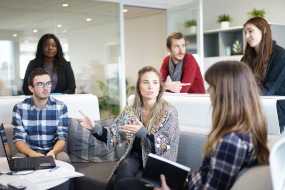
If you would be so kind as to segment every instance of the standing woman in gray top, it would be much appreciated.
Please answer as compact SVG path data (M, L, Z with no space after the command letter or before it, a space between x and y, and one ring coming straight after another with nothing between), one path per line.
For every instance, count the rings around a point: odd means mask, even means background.
M52 86L51 93L74 94L76 86L75 84L75 80L72 68L70 63L65 60L61 45L58 39L55 35L51 34L45 34L40 39L37 46L36 57L34 60L31 60L27 67L24 79L23 86L23 91L25 95L32 95L32 92L28 88L28 78L31 72L36 68L42 68L46 69L51 77Z
M125 108L115 121L112 126L105 128L102 127L99 122L94 123L87 115L80 111L85 118L76 118L81 121L82 129L88 129L97 139L106 143L106 148L111 149L125 141L126 141L125 152L114 169L107 185L107 190L113 190L118 181L128 178L136 178L139 170L143 170L150 152L176 162L178 150L179 136L178 114L174 106L162 99L164 88L158 71L150 65L139 70L135 96L133 104Z

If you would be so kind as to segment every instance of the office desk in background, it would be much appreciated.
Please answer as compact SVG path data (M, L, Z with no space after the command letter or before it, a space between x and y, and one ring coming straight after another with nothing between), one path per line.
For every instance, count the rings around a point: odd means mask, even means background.
M57 186L67 181L70 178L66 178L39 183L35 184L25 180L20 179L20 178L17 174L9 175L4 174L0 176L0 183L4 185L6 185L11 182L17 182L27 186L26 190L43 190L52 188ZM10 172L10 171L6 157L0 157L0 169L1 173L5 173ZM62 161L56 160L55 159L56 166L58 166L63 167L72 171L75 171L74 167L72 165Z

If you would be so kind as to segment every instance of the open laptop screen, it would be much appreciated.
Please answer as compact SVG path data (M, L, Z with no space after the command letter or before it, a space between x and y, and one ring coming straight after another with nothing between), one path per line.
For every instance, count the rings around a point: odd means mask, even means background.
M5 150L5 152L9 165L11 166L12 157L8 142L8 140L4 129L3 122L0 127L1 137L2 142L4 150Z

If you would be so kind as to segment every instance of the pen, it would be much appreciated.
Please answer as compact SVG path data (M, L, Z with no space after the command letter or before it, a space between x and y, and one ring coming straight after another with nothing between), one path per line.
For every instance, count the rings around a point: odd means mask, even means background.
M51 172L59 168L61 166L56 166L56 167L50 170L49 172Z
M156 187L154 185L150 184L145 184L146 187L152 187L150 188Z

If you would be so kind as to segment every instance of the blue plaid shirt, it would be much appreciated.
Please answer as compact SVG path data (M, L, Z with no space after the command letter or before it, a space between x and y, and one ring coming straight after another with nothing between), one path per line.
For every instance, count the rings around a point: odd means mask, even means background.
M216 148L211 154L211 158L205 158L201 167L190 175L188 179L188 183L185 188L190 190L194 189L213 190L227 190L231 188L239 171L245 167L251 167L257 164L257 160L254 147L252 135L250 133L249 135L232 132L232 133L226 135L222 138L220 140L216 146Z
M14 143L18 141L24 141L31 149L36 150L51 150L55 144L59 140L66 140L67 136L68 116L67 107L63 102L59 101L54 98L50 96L45 107L40 111L34 104L33 97L25 99L24 101L19 103L14 106L13 111L12 125L13 129L13 135Z

